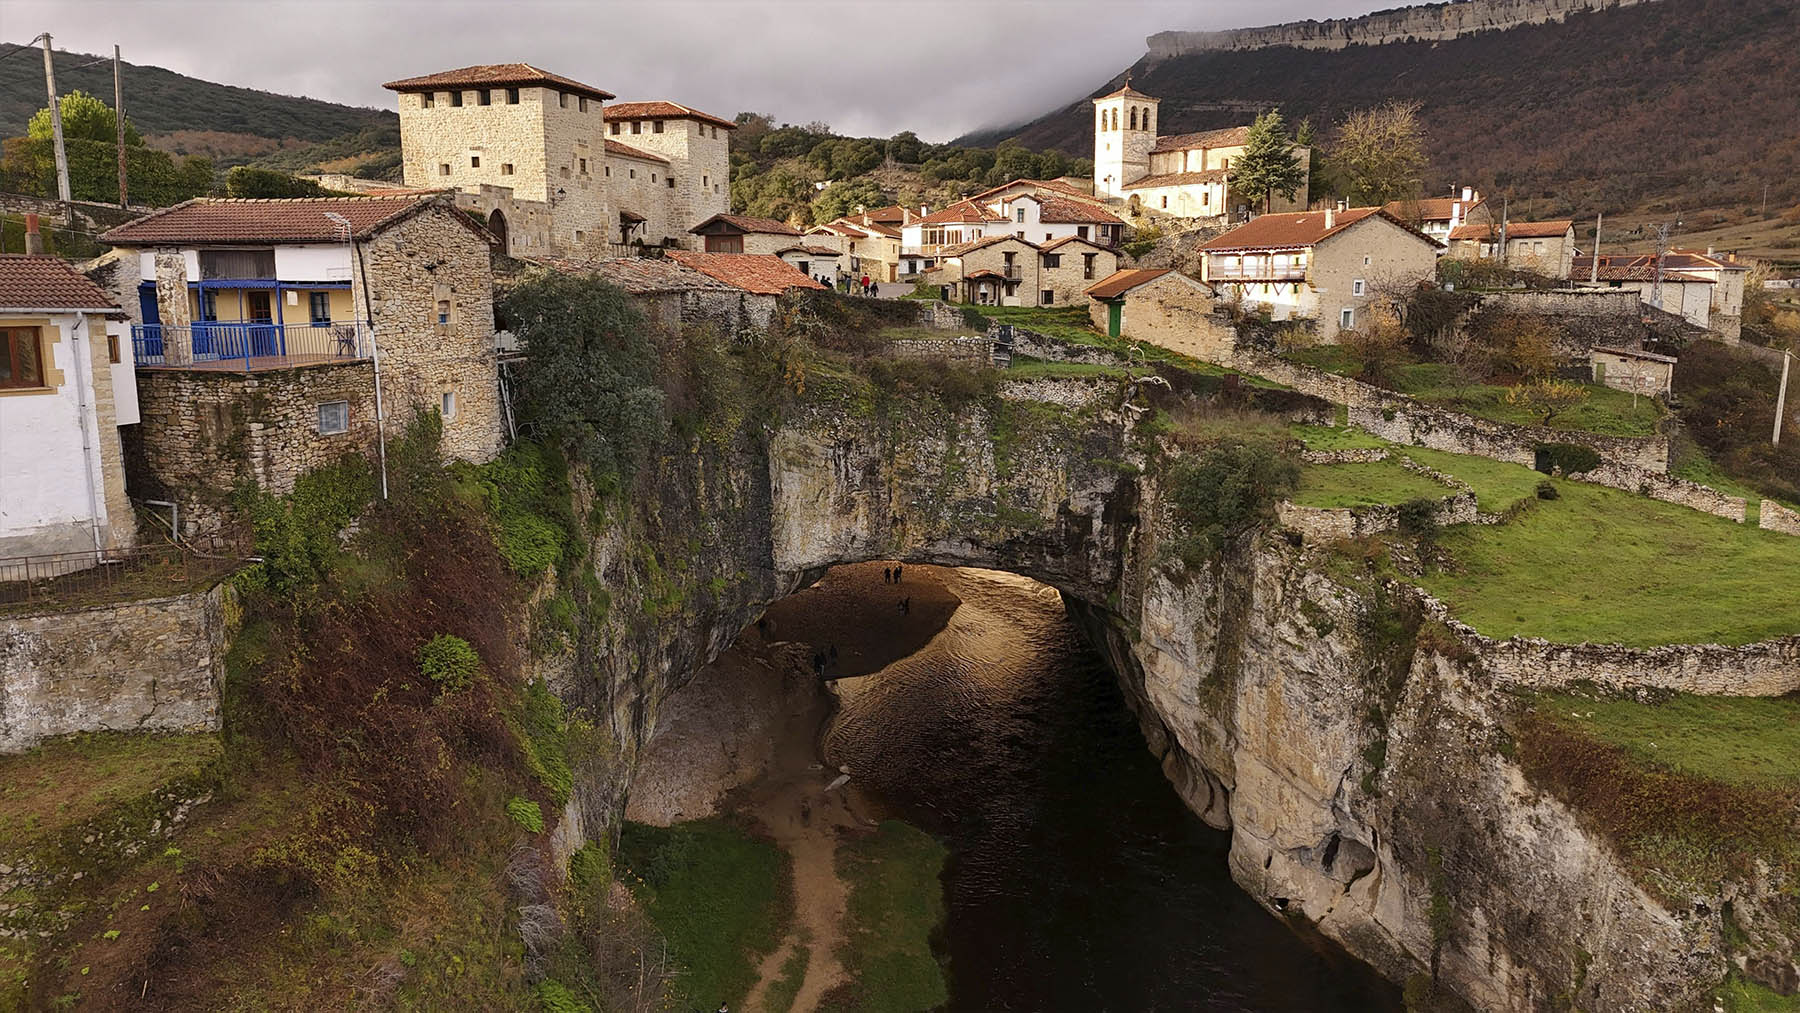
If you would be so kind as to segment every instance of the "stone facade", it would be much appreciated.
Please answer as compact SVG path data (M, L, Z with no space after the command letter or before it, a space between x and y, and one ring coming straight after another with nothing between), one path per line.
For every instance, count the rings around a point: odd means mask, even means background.
M1087 241L1076 240L1059 243L1054 249L1047 249L1039 254L1040 271L1038 301L1040 305L1083 305L1089 302L1086 289L1115 273L1120 265L1117 252ZM1048 300L1043 296L1046 291L1050 294Z
M690 227L713 216L730 211L729 129L695 119L671 118L620 121L608 119L608 138L667 159L661 168L663 190L658 193L657 208L668 224L663 236L682 237ZM617 186L617 169L608 184ZM660 241L661 237L647 237L646 242ZM672 187L666 182L671 176L675 182ZM639 208L638 213L649 215L649 211Z
M413 410L439 410L443 416L443 451L450 457L478 462L489 460L499 449L503 431L494 336L493 281L489 244L451 209L439 203L407 217L358 244L359 267L352 281L352 298L373 323L379 352L385 416L403 427Z
M119 604L0 617L0 752L21 752L52 736L95 731L199 731L219 728L219 688L223 673L227 617L233 603L228 585L220 584L204 592Z
M1789 508L1772 500L1764 498L1760 503L1759 528L1800 536L1800 512Z
M886 347L887 352L895 357L925 359L984 367L994 367L994 341L987 337L964 336L933 339L909 339L889 342Z
M131 490L139 497L177 502L185 538L206 538L227 533L231 492L246 479L276 495L291 492L298 475L350 454L374 454L377 442L374 366L368 359L248 373L207 369L150 369L138 373L141 424L126 431L126 468ZM321 407L343 403L348 429L340 433L322 432ZM390 401L389 419L396 418Z
M1328 542L1339 539L1361 537L1400 529L1400 509L1396 504L1350 508L1328 508L1310 507L1283 501L1277 504L1276 519L1283 527L1298 531L1311 541ZM1478 522L1476 495L1469 490L1442 498L1432 516L1439 527Z
M1131 289L1121 296L1120 336L1132 340L1144 341L1207 361L1224 361L1234 354L1237 335L1229 320L1222 316L1210 289L1205 285L1177 272L1172 272ZM1097 330L1108 331L1110 322L1108 302L1096 300L1089 304L1090 318Z

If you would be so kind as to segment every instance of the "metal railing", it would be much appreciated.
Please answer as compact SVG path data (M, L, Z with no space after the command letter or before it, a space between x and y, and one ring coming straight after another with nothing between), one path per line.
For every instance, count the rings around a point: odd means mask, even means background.
M182 593L201 581L222 575L239 564L237 560L198 555L178 544L163 543L122 549L83 551L0 558L0 605L24 603L67 603L75 605Z
M1291 267L1278 269L1266 267L1230 268L1208 265L1207 270L1207 278L1215 280L1277 281L1305 281L1309 274L1305 267Z
M372 325L365 321L298 323L204 321L186 325L132 325L133 358L137 366L186 365L251 370L369 357L372 347ZM185 362L179 352L184 348L189 352Z

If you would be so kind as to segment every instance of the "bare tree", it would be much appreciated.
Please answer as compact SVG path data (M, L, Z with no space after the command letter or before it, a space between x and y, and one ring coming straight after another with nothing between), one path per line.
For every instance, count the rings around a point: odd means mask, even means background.
M1418 119L1421 102L1392 100L1374 108L1353 111L1340 123L1330 157L1333 170L1339 177L1339 187L1357 206L1376 206L1418 194L1427 160L1424 151L1424 133Z

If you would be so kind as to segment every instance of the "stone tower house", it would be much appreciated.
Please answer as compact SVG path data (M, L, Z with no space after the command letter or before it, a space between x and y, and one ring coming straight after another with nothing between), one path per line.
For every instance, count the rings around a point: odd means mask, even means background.
M695 224L730 210L729 139L737 124L673 101L618 102L606 108L607 139L658 155L668 161L667 176L662 179L665 212L671 231L684 232ZM611 183L616 188L621 184L616 178Z
M390 82L383 86L399 93L404 181L408 187L450 189L497 198L478 203L492 229L503 236L518 224L505 219L512 199L548 208L548 242L553 248L574 251L604 240L604 227L610 216L604 166L605 103L613 94L523 63L476 66Z
M1132 89L1128 78L1124 88L1092 101L1095 108L1094 175L1094 191L1097 196L1123 198L1125 185L1149 174L1151 149L1156 145L1159 100Z

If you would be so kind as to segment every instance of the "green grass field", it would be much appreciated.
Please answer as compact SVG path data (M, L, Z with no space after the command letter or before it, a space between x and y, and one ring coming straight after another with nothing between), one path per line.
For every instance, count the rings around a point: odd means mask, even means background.
M618 846L622 878L631 888L664 938L678 967L677 986L689 1004L712 1009L722 1000L736 1006L757 980L757 960L776 949L791 916L791 888L787 857L776 844L753 838L736 827L719 820L700 820L662 828L627 821Z
M874 834L839 845L838 854L839 872L849 885L845 948L840 956L854 984L834 990L824 1008L879 1013L911 1013L940 1007L949 998L943 969L931 949L930 938L946 917L940 876L947 852L941 844L923 832L898 821L884 821Z
M172 781L192 775L215 760L221 752L219 737L211 734L152 734L107 732L55 739L24 753L0 757L0 854L98 815L116 805L133 801Z
M1382 448L1392 446L1388 442L1361 429L1344 426L1327 427L1323 426L1295 425L1290 427L1290 434L1301 441L1308 450L1329 451Z
M1447 603L1458 618L1491 637L1536 636L1560 642L1607 642L1639 647L1678 643L1742 644L1800 631L1800 594L1795 593L1794 574L1800 574L1800 539L1747 527L1689 509L1606 488L1558 480L1559 500L1544 501L1502 526L1465 525L1444 530L1439 540L1458 568L1430 570L1417 582Z
M1589 736L1621 748L1638 760L1717 782L1748 787L1765 786L1781 790L1800 790L1800 695L1775 698L1718 697L1682 694L1651 704L1630 699L1596 698L1567 694L1548 694L1538 697L1538 706L1552 711L1557 718Z
M1380 505L1395 505L1419 498L1439 499L1452 494L1454 490L1423 475L1407 470L1394 459L1377 462L1302 466L1298 490L1289 498L1297 505L1326 508L1338 508Z
M1396 448L1395 452L1423 465L1453 476L1471 486L1476 493L1480 511L1499 514L1521 500L1534 498L1537 487L1545 479L1544 475L1530 468L1487 458L1416 447L1405 446Z

